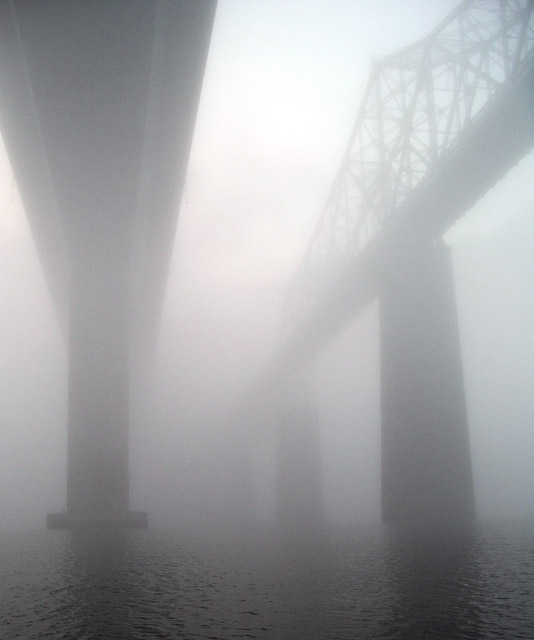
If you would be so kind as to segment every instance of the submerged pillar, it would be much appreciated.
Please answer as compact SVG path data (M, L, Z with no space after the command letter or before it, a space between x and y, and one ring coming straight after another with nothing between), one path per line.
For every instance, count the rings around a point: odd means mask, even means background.
M434 243L419 239L410 239L391 251L381 277L380 299L382 463L382 515L385 523L401 528L462 525L472 522L475 517L473 485L464 386L450 252L441 242Z

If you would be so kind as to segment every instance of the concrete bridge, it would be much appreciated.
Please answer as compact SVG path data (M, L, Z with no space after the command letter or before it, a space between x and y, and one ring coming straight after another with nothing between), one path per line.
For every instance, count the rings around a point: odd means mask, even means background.
M147 514L129 511L128 432L130 362L143 362L151 349L162 304L181 195L216 5L213 0L108 0L96 3L79 0L52 0L45 2L10 0L0 5L0 125L38 251L68 344L69 378L67 512L48 516L49 527L72 527L114 522L129 526L146 526Z

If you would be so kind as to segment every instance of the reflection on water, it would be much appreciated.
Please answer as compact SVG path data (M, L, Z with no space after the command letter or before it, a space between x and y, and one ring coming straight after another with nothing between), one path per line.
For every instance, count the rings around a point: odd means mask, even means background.
M415 639L422 638L534 638L534 526L491 528L449 537L407 538L389 535L382 531L337 534L304 545L294 541L285 545L265 535L247 541L209 541L152 531L106 532L97 535L45 532L3 537L0 549L0 637L69 639L218 638L340 639L365 638Z
M66 608L70 609L72 618L78 631L88 638L110 638L125 639L130 637L130 626L129 613L139 601L139 580L127 573L125 558L128 543L127 532L103 532L99 534L76 533L72 535L72 548L68 558L63 566L65 581L72 585L67 597Z
M432 638L481 638L480 615L477 606L480 582L477 541L474 532L456 533L453 537L440 535L418 539L392 538L387 551L388 567L393 587L392 618L397 631L396 636L414 640Z

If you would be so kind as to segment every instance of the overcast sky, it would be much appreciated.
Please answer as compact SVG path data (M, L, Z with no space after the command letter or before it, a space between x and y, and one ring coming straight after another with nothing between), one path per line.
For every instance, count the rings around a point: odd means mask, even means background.
M155 371L159 417L150 438L134 433L132 457L142 462L141 445L149 448L171 477L183 472L184 457L168 454L194 439L196 450L210 439L210 417L221 398L227 398L253 373L277 342L280 295L298 264L339 165L368 76L372 57L388 54L424 36L458 3L448 0L219 0L176 240ZM489 513L496 503L517 511L533 508L534 452L532 382L534 375L534 159L531 153L446 236L453 248L478 504ZM15 513L9 490L16 487L39 513L61 508L64 480L66 393L65 353L8 161L2 148L0 155L0 378L0 414L2 425L2 513ZM377 305L371 306L316 360L317 407L323 420L326 479L333 514L378 513L379 470ZM147 470L132 482L140 503L149 495L139 487L150 478ZM196 424L193 430L176 428L175 414L180 411Z

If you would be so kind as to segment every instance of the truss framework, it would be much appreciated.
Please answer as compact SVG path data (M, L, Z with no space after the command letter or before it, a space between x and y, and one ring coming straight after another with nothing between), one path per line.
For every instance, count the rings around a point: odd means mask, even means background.
M468 131L512 80L529 68L534 57L534 0L465 0L424 39L396 53L374 62L366 90L344 157L309 245L288 293L286 312L289 323L305 315L322 289L342 271L347 262L361 251L392 216L406 198L424 179L428 179L448 158L461 136Z

